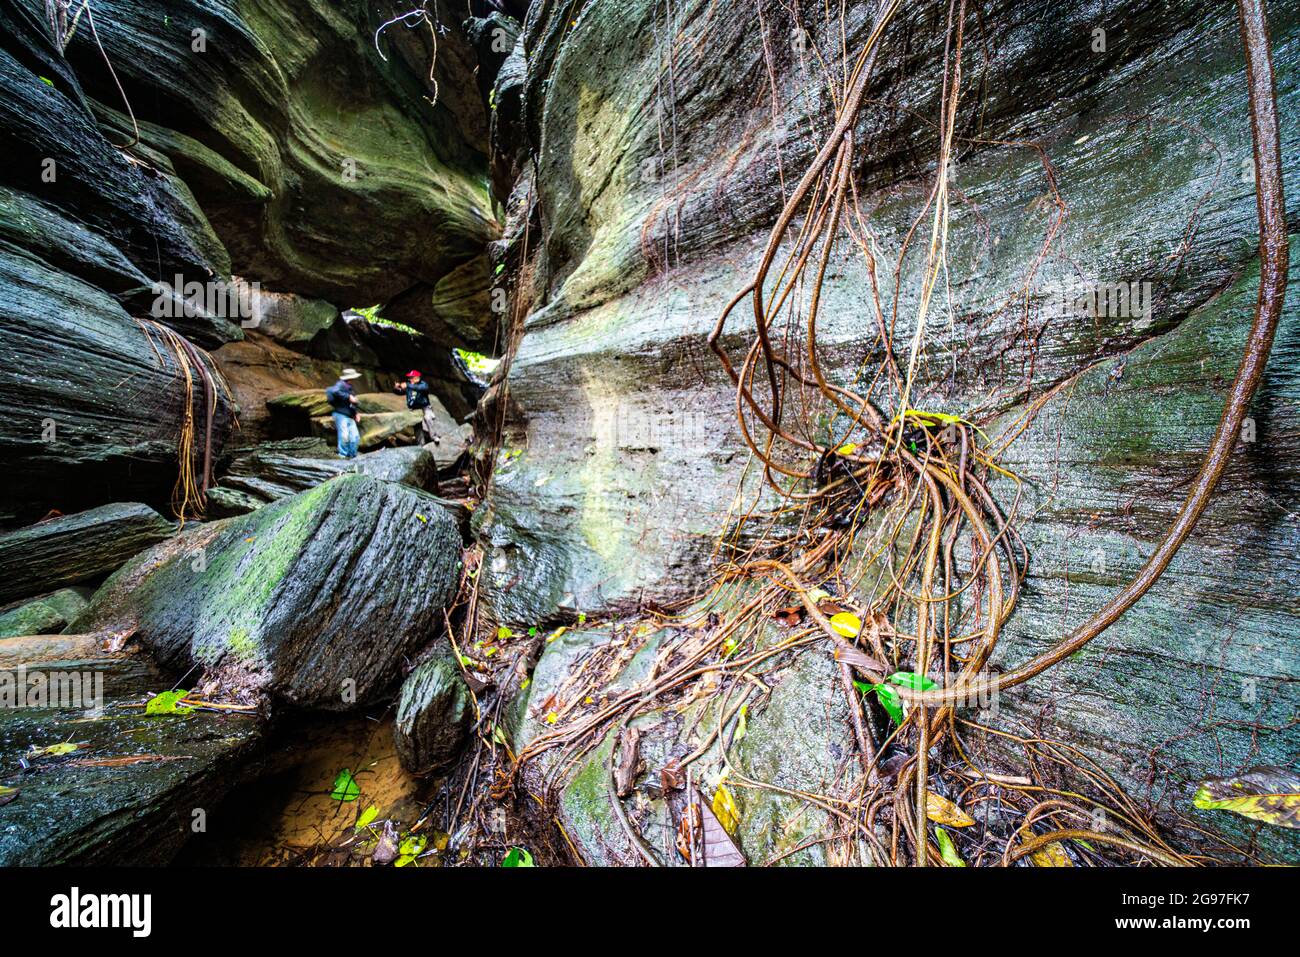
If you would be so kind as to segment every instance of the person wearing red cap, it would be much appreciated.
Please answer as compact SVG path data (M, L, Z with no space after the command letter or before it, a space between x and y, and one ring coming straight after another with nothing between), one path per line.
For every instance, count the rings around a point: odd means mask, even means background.
M435 420L429 397L429 385L422 380L421 373L417 370L411 370L407 376L407 382L401 382L395 383L395 391L405 394L408 409L421 410L423 417L423 428L429 441L435 441Z

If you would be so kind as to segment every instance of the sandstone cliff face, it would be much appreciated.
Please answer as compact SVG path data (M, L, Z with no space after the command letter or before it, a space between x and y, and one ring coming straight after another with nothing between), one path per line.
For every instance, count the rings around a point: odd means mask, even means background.
M486 272L465 269L497 233L487 182L487 110L472 82L475 53L449 8L432 7L429 23L399 23L374 36L384 20L365 3L253 2L236 4L105 2L74 21L51 24L44 2L7 0L0 7L0 125L8 153L0 179L0 322L13 350L0 375L0 398L11 412L0 426L0 453L6 461L2 520L10 523L128 498L163 504L177 476L177 443L188 406L203 439L208 431L203 384L196 375L187 395L178 349L228 346L216 361L186 353L191 365L231 371L232 389L213 387L212 458L217 460L241 405L249 426L233 440L246 444L264 438L264 399L296 387L329 385L343 364L361 365L382 388L418 361L455 415L468 415L477 392L448 346L491 347L497 314L461 309L449 334L446 308L422 300L402 312L403 321L430 336L394 345L389 329L358 337L338 316L341 309L386 302L413 288L434 288L454 274L458 299L474 303L486 294ZM202 309L185 309L171 296L160 311L157 284L218 286L238 276L291 303L298 323L272 322L243 342L256 318L205 298ZM184 337L171 342L138 321L152 317Z
M1005 457L1026 485L1019 507L1032 555L1024 595L995 662L1009 668L1051 644L1129 580L1178 507L1217 421L1254 308L1257 233L1241 48L1233 8L1217 5L995 3L970 20L946 271L910 406L973 417L996 436L1052 386L1064 384ZM809 3L758 20L748 5L699 1L669 8L628 0L581 5L534 3L525 28L522 127L537 167L511 203L534 199L531 219L515 207L505 258L518 270L528 222L532 281L518 284L528 314L505 386L503 452L476 526L486 547L488 599L501 621L526 625L680 599L697 589L738 487L752 491L754 471L735 425L735 392L704 340L723 308L752 275L777 211L832 126L833 107L819 62L839 63L840 33ZM1002 726L1036 729L1087 745L1130 788L1166 808L1186 809L1188 780L1250 763L1285 762L1293 749L1297 549L1300 538L1300 386L1295 373L1300 316L1295 285L1251 422L1214 505L1157 590L1082 654L1002 701ZM925 255L912 253L895 282L893 264L933 184L945 11L929 8L905 12L886 35L856 137L855 188L867 222L851 224L878 261L879 299L899 302L895 342L911 342ZM845 226L823 289L818 333L823 369L839 384L882 358L866 259ZM1077 317L1059 291L1087 285L1150 282L1150 311ZM1278 5L1270 20L1281 104L1297 97L1300 18ZM1300 211L1300 131L1293 111L1282 116L1289 208ZM807 709L820 714L834 683L824 674L806 679ZM871 4L847 11L849 51L867 36ZM754 333L740 309L723 341L734 354Z

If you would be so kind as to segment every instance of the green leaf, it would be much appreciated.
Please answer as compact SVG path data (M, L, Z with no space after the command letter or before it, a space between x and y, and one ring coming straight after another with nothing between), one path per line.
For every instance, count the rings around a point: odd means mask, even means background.
M350 769L345 768L338 773L334 781L330 797L335 800L342 802L348 802L356 800L360 794L360 789Z
M944 828L936 826L935 831L936 837L941 857L945 864L952 867L963 867L967 866L960 856L952 840Z
M505 867L535 867L532 856L527 850L517 847L512 847L503 859L500 866Z
M504 641L513 637L513 633L509 627L502 626L498 628L497 635L498 640Z
M927 677L913 672L903 672L899 671L889 676L886 680L894 684L920 691L929 690L937 687L936 683Z
M734 735L732 741L733 744L738 743L744 739L747 733L747 704L742 704L738 712L738 718Z
M406 838L402 840L399 846L399 854L404 857L416 858L423 853L427 845L427 837L422 834L408 834Z
M54 87L54 82L49 78L42 75L38 77L42 82L51 87Z
M901 725L904 720L904 716L902 699L894 688L887 684L874 685L874 689L880 702L894 722Z
M853 682L854 687L862 694L865 695L871 693L874 689L876 685L854 679Z
M30 745L27 757L33 758L66 756L78 750L79 745L71 742L64 742L46 746Z
M169 714L177 714L182 715L191 713L196 709L179 703L189 692L185 690L171 690L156 695L147 702L145 710L146 715Z
M0 806L3 806L15 800L19 794L19 789L10 786L0 785Z
M1280 827L1300 829L1300 776L1290 769L1277 766L1255 766L1237 776L1208 779L1201 784L1193 799L1194 806L1203 810L1224 810Z
M378 813L378 808L374 805L369 805L362 813L357 820L354 830L359 831L363 829L373 822L376 818Z

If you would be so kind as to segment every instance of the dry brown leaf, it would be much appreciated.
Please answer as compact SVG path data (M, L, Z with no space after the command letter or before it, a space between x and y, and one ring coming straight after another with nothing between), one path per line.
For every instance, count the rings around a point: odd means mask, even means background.
M699 804L704 844L703 861L705 867L747 867L747 861L737 845L718 818L702 800ZM720 791L726 790L720 787Z
M931 822L956 828L972 826L977 822L953 802L946 798L932 792L927 792L926 809L928 818Z
M1053 841L1030 853L1030 858L1033 864L1038 867L1070 867L1074 866L1063 846L1060 842Z

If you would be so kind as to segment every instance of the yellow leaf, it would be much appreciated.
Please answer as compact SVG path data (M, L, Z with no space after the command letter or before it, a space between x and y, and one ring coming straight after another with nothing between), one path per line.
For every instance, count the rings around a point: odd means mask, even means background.
M556 712L552 711L545 716L545 720L547 724L551 725L555 724L558 720L558 716Z
M856 443L849 442L842 445L835 450L837 454L846 456L854 453L858 447Z
M1295 829L1300 827L1300 777L1288 769L1276 766L1255 766L1238 776L1208 779L1201 784L1193 799L1194 806L1203 810L1225 810L1273 825Z
M927 816L930 821L952 827L966 827L974 825L976 821L950 800L932 792L927 792Z
M1033 864L1038 867L1070 867L1074 866L1060 842L1052 842L1029 854L1030 858Z
M739 825L739 813L732 794L726 786L720 784L712 800L712 811L727 832L734 835Z
M849 638L857 637L862 632L862 623L859 617L849 612L840 612L830 618L830 624L835 631L842 636Z

